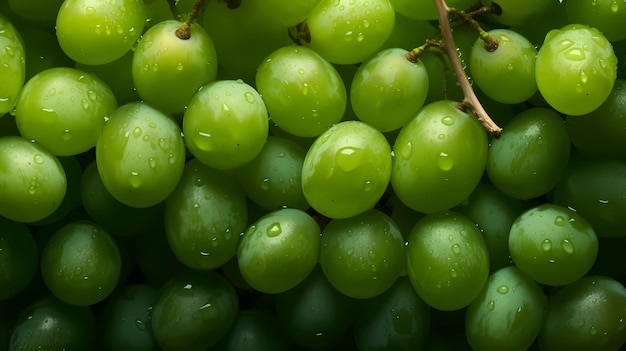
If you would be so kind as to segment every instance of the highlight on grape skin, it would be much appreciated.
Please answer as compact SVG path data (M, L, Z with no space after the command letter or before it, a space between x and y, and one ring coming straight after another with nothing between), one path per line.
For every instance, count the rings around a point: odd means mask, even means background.
M607 0L0 0L0 350L362 350L622 350L626 345L626 267L622 264L626 241L626 83L626 2Z

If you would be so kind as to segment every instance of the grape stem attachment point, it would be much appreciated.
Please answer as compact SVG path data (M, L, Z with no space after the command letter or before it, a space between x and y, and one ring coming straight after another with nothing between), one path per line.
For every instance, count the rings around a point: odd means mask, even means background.
M433 0L438 14L440 29L443 39L443 48L450 61L458 82L463 92L464 98L462 104L469 105L476 116L488 133L497 138L500 134L502 130L491 118L485 110L475 94L471 86L457 54L455 45L449 20L449 14L451 10L447 5L445 0Z
M207 0L198 0L193 3L193 8L188 17L187 20L182 23L180 28L176 30L175 34L179 39L186 40L191 38L191 34L190 30L192 22L196 20L201 10L204 6ZM172 10L176 17L176 6L175 3ZM173 0L168 0L171 8L172 6ZM180 15L177 16L180 18Z

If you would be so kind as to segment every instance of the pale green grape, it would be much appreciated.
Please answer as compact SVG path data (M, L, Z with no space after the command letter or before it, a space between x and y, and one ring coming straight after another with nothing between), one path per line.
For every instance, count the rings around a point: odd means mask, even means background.
M24 83L26 70L24 56L25 56L23 40L17 30L8 19L0 13L0 47L4 48L0 53L0 83L0 115L12 110L17 100L20 91Z
M381 197L388 185L391 169L391 152L389 144L382 133L360 121L345 121L335 125L318 137L308 151L304 161L302 173L302 186L305 197L311 206L320 213L331 218L347 218L364 212L372 208Z
M252 160L260 153L267 139L269 126L267 109L262 99L254 88L240 80L223 80L209 83L201 88L193 97L183 117L183 129L188 149L198 160L212 168L223 169L231 169L239 167Z
M352 64L362 62L375 53L387 39L393 30L395 14L389 0L321 0L309 14L304 24L305 33L299 34L305 38L302 44L312 49L330 62L340 64Z
M256 85L258 90L267 106L271 119L282 129L296 136L308 137L317 136L334 124L340 121L345 111L347 98L344 83L334 67L323 58L312 50L305 47L287 46L274 51L260 64L256 76Z
M113 61L128 52L142 33L146 18L145 8L142 0L123 0L117 1L95 0L64 0L56 18L56 32L59 43L64 52L75 61L86 64L103 64Z
M416 114L423 105L428 92L428 75L425 67L419 60L415 63L410 62L405 56L409 51L399 48L383 50L359 66L351 85L350 99L352 107L357 117L364 122L383 132L395 130L401 127Z

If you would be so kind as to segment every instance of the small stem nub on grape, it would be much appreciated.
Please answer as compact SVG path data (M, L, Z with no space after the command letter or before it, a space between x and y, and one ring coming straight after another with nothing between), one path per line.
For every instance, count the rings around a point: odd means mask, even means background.
M192 22L196 20L199 15L201 10L204 6L207 0L198 0L193 3L193 8L189 15L187 20L182 23L180 28L176 30L175 34L178 38L183 40L187 40L191 38L191 34L190 30ZM170 1L170 5L172 0L167 0Z

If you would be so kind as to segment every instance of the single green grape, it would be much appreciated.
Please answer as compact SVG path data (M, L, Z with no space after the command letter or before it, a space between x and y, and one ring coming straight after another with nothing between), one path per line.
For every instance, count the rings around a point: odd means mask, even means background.
M388 186L391 169L391 152L389 144L381 132L360 121L344 121L333 126L317 138L306 154L302 170L302 187L305 198L316 211L330 218L347 218L364 212L372 208L381 197Z
M0 194L0 215L14 221L27 223L34 222L45 218L54 212L61 204L65 196L67 188L67 179L63 168L58 159L47 149L41 145L18 136L5 136L0 138Z
M183 116L183 130L187 146L196 159L210 167L220 169L231 169L239 167L253 160L261 151L267 139L269 126L267 109L260 95L254 88L240 80L221 80L206 84L194 95Z
M389 216L377 210L371 210L349 218L331 220L323 230L319 255L319 262L328 280L338 291L352 298L368 299L381 294L391 287L395 282L404 268L404 240L398 227Z
M542 284L557 286L567 285L583 277L589 270L595 261L598 250L598 239L592 226L579 214L569 209L556 205L546 203L531 208L520 215L511 226L509 237L509 248L513 262L523 272L534 280Z
M347 97L344 83L335 68L327 61L314 51L306 47L286 46L273 51L259 66L256 75L256 84L258 91L262 96L273 122L277 124L280 128L296 136L307 137L318 136L334 124L340 121L346 108Z
M407 50L398 48L391 48L379 52L360 65L351 83L350 98L351 105L357 117L364 122L383 132L399 129L411 119L423 105L428 93L428 76L426 68L419 59L414 63L406 59Z
M23 41L20 34L13 24L4 15L0 13L0 47L5 48L0 53L0 75L2 78L0 81L0 115L12 110L17 100L20 91L24 83L26 70L25 61L25 50Z
M467 306L480 294L487 280L489 272L489 259L487 247L480 231L472 221L463 215L449 211L428 214L418 221L408 235L406 253L408 275L413 286L421 298L430 306L442 311L455 311Z
M471 76L476 85L488 96L496 101L508 104L520 103L528 99L536 93L537 89L535 74L536 49L526 38L514 31L507 29L495 29L487 32L489 36L498 42L498 48L490 52L485 46L485 41L479 38L475 42L470 51L469 65L471 69Z
M302 190L301 181L302 167L306 153L305 149L295 142L285 138L276 136L269 136L259 155L252 160L236 170L236 176L247 197L261 207L268 210L276 210L283 207L295 208L306 210L310 207L305 198Z
M432 213L449 209L465 200L477 185L484 171L487 155L487 135L475 116L459 110L453 101L441 100L424 106L400 131L393 146L394 153L391 183L396 194L402 202L414 210L425 213Z
M174 189L182 173L185 162L185 150L180 128L171 117L143 102L136 102L124 105L115 110L103 129L96 147L96 158L98 169L103 183L108 191L118 200L126 205L133 207L148 207L153 206L164 200Z
M570 349L579 349L607 351L621 349L626 342L626 329L624 325L626 321L626 288L618 281L613 278L604 276L586 276L559 290L550 296L548 312L542 325L538 340L540 348L547 351Z
M394 24L395 12L389 0L321 0L308 15L304 23L305 30L304 39L302 44L314 50L331 63L342 64L353 64L363 62L370 56L376 53L392 32Z
M37 141L56 155L61 156L76 155L95 147L106 120L118 106L115 96L109 87L101 80L86 72L71 68L61 67L55 67L43 71L35 75L26 83L21 91L15 110L16 123L23 137Z
M56 32L59 43L64 52L71 58L77 62L94 65L111 62L119 58L128 52L142 33L146 20L145 6L142 0L125 0L117 1L95 0L65 0L62 4L56 17Z
M136 46L134 50L132 62L132 78L138 94L144 101L168 114L183 113L196 91L203 85L216 79L217 71L217 56L213 42L202 26L193 22L189 29L190 37L186 39L182 39L177 36L176 31L181 28L182 22L174 20L165 20L148 29Z
M165 351L184 350L192 351L199 350L207 350L220 341L227 333L235 321L239 306L238 296L233 288L224 278L212 271L207 272L187 271L176 276L161 287L158 298L153 306L151 325L154 336L160 347Z
M247 228L247 205L244 193L235 178L231 175L222 171L209 168L196 159L192 159L186 164L182 175L176 187L165 201L164 224L169 245L178 260L187 266L199 270L211 270L220 267L234 256L241 233Z
M57 230L47 242L44 247L41 254L41 273L46 285L55 296L66 303L74 305L91 305L101 301L108 297L118 283L121 271L121 256L117 245L110 235L101 227L89 221L77 221L66 225Z
M241 238L237 250L237 256L240 272L247 283L253 288L261 292L274 294L289 290L303 281L317 264L320 244L320 228L316 221L308 214L300 209L284 208L269 213L259 219L247 229Z
M551 190L559 181L564 173L567 166L570 154L570 142L564 122L560 115L550 108L531 108L518 114L506 124L500 137L492 141L489 148L486 169L487 174L495 186L501 191L509 196L520 199L529 199L541 196Z
M4 218L0 216L0 267L4 267L0 272L0 301L4 300L8 300L16 295L26 288L35 275L38 267L38 261L39 251L32 235L25 224L15 222Z
M581 115L589 113L599 107L609 96L616 78L617 60L610 42L601 32L594 28L579 24L571 24L558 29L554 29L547 33L544 42L537 53L535 73L539 91L548 104L559 112L570 115Z
M465 321L465 329L468 340L473 350L515 350L524 351L529 349L539 333L548 304L547 298L538 285L515 266L510 266L498 270L490 275L480 295L471 303L467 309Z

